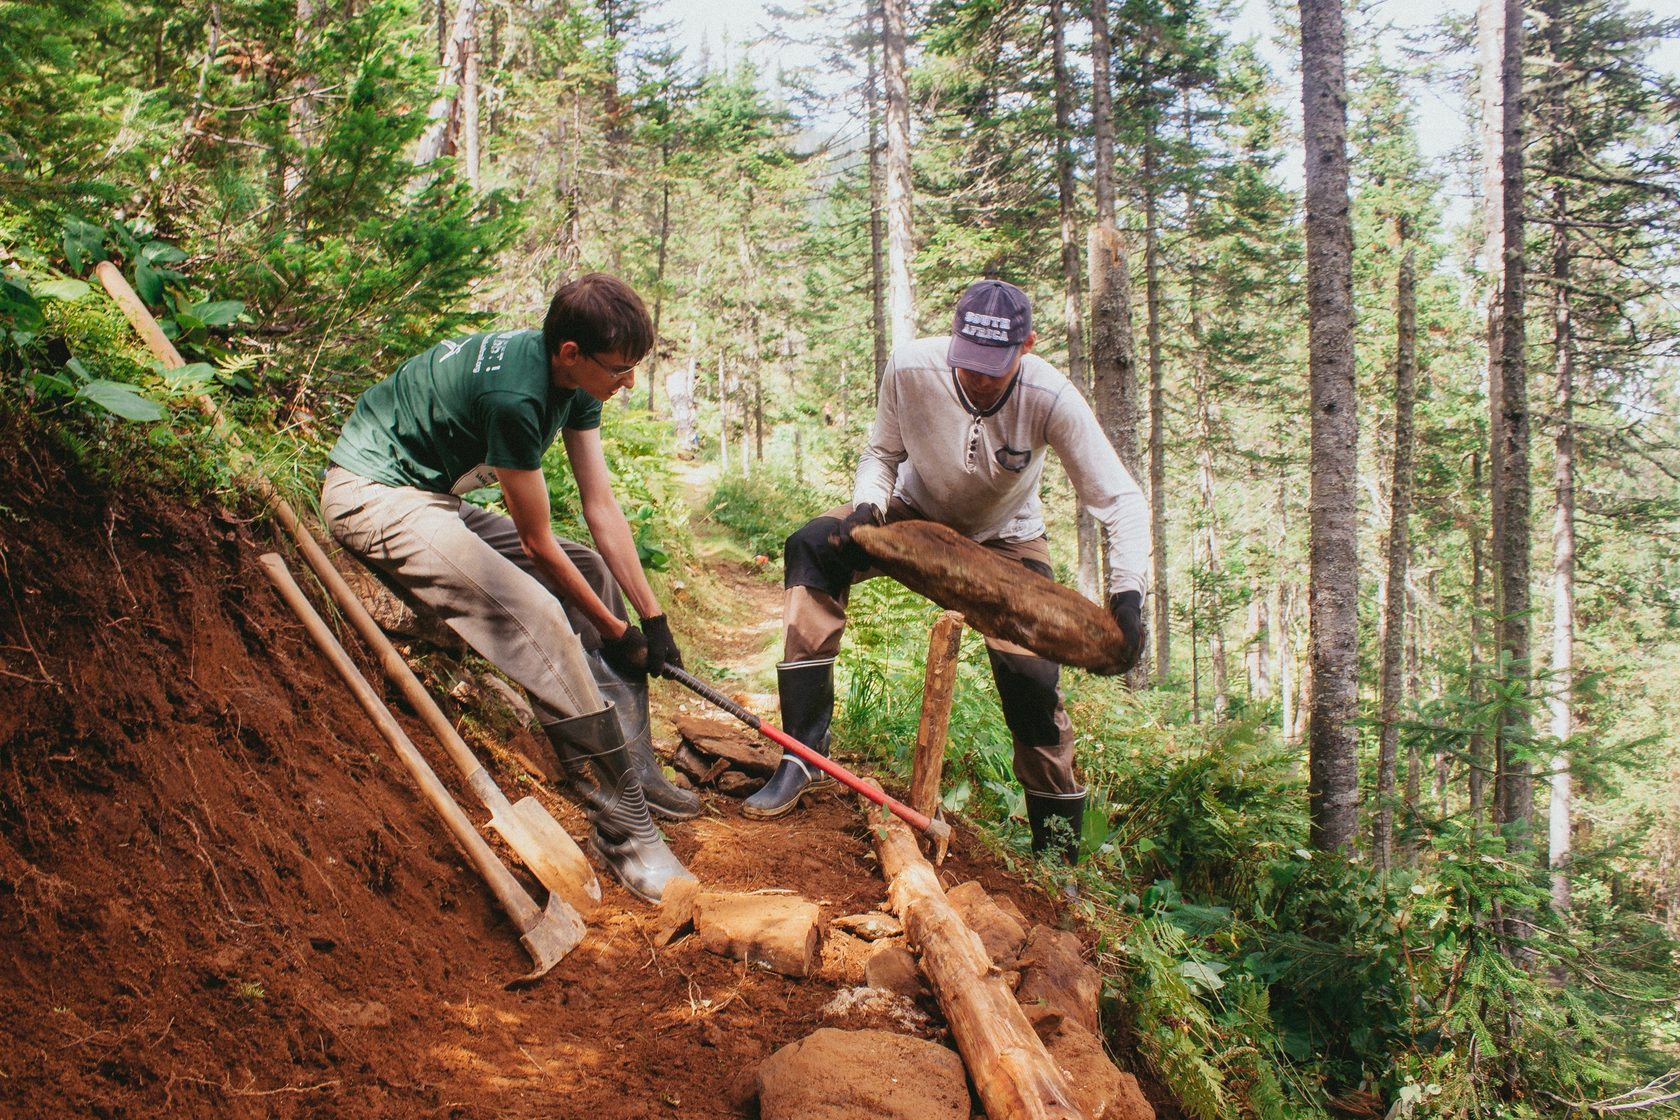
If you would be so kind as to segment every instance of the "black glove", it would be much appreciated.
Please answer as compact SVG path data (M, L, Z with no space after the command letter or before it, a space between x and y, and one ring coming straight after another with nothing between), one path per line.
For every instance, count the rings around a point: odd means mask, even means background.
M1110 594L1108 601L1108 609L1122 635L1123 641L1120 659L1123 672L1132 670L1141 656L1144 639L1143 625L1141 617L1142 595L1135 590Z
M645 675L649 666L649 641L642 631L633 625L627 625L625 632L616 639L604 639L600 651L610 667L622 676L634 678Z
M681 653L672 634L666 614L642 618L642 629L646 637L647 666L648 672L655 675L662 675L665 667L685 668Z
M830 535L829 544L838 549L841 560L854 570L860 571L869 568L875 562L852 538L853 531L862 526L879 524L881 520L877 507L871 503L864 503L856 506Z

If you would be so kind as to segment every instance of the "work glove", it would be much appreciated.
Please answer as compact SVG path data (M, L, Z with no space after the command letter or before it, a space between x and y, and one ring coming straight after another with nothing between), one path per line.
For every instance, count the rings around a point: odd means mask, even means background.
M685 668L681 653L672 634L666 614L642 618L642 627L646 640L646 661L648 673L662 676L667 665L678 669Z
M1121 672L1130 671L1136 664L1142 652L1144 636L1141 614L1142 596L1138 591L1124 591L1111 594L1108 599L1108 609L1121 633L1123 641L1120 657Z
M620 675L629 678L636 678L646 674L649 667L649 639L637 626L627 624L625 632L616 639L604 639L601 648L601 654L612 669Z
M862 526L879 524L881 520L879 510L871 503L863 503L856 506L830 535L829 543L838 549L841 560L853 570L860 571L869 568L874 560L852 538L853 531Z

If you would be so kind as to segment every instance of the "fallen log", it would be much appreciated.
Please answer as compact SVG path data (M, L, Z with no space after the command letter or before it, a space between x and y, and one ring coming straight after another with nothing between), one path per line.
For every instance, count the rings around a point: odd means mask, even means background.
M1124 637L1107 610L1073 590L1002 557L942 524L915 520L857 528L852 537L872 559L879 570L946 609L961 613L967 624L988 637L1014 643L1056 663L1111 675L1125 671Z
M865 802L883 872L889 883L889 900L904 925L909 942L920 952L920 964L944 1013L989 1120L1083 1120L1066 1079L1033 1028L978 937L968 928L947 900L932 865L922 856L912 829L896 818L884 817Z

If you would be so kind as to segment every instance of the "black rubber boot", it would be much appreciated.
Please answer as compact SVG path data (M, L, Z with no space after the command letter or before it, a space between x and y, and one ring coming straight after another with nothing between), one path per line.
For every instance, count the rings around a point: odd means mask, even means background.
M643 901L658 903L671 880L693 877L675 857L652 822L644 792L628 750L616 711L610 706L601 711L543 725L545 731L591 812L591 848L624 888Z
M783 729L786 733L825 757L828 753L834 695L833 684L833 659L812 662L786 663L778 666L778 681ZM835 783L827 774L793 755L784 753L778 768L768 783L743 803L742 814L750 819L770 819L782 816L795 808L806 789L829 787Z
M668 780L652 746L647 679L636 681L619 676L605 661L598 651L590 651L587 655L596 684L605 699L616 709L626 745L640 781L651 813L668 820L688 820L697 816L701 808L700 798L695 792L678 787Z
M1042 853L1060 844L1065 862L1071 866L1078 863L1087 793L1065 794L1048 794L1025 790L1026 807L1032 836L1031 849L1036 853Z

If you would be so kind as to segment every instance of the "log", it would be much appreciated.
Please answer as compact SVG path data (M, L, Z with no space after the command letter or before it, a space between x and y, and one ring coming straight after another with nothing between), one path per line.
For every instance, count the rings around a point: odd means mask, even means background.
M925 671L922 709L915 745L912 782L909 802L913 808L932 818L940 805L940 785L963 621L961 615L953 611L945 611L932 627Z
M932 865L921 855L914 832L896 817L883 819L866 803L883 872L889 883L889 898L904 924L909 941L921 953L921 967L940 1004L989 1120L1084 1120L1067 1081L991 961L979 937L966 926L946 898Z
M1017 644L1046 659L1103 674L1124 672L1125 639L1108 611L1075 591L1004 558L940 523L913 520L857 528L852 538L872 558L880 571L948 610L960 611L968 625L989 637Z

